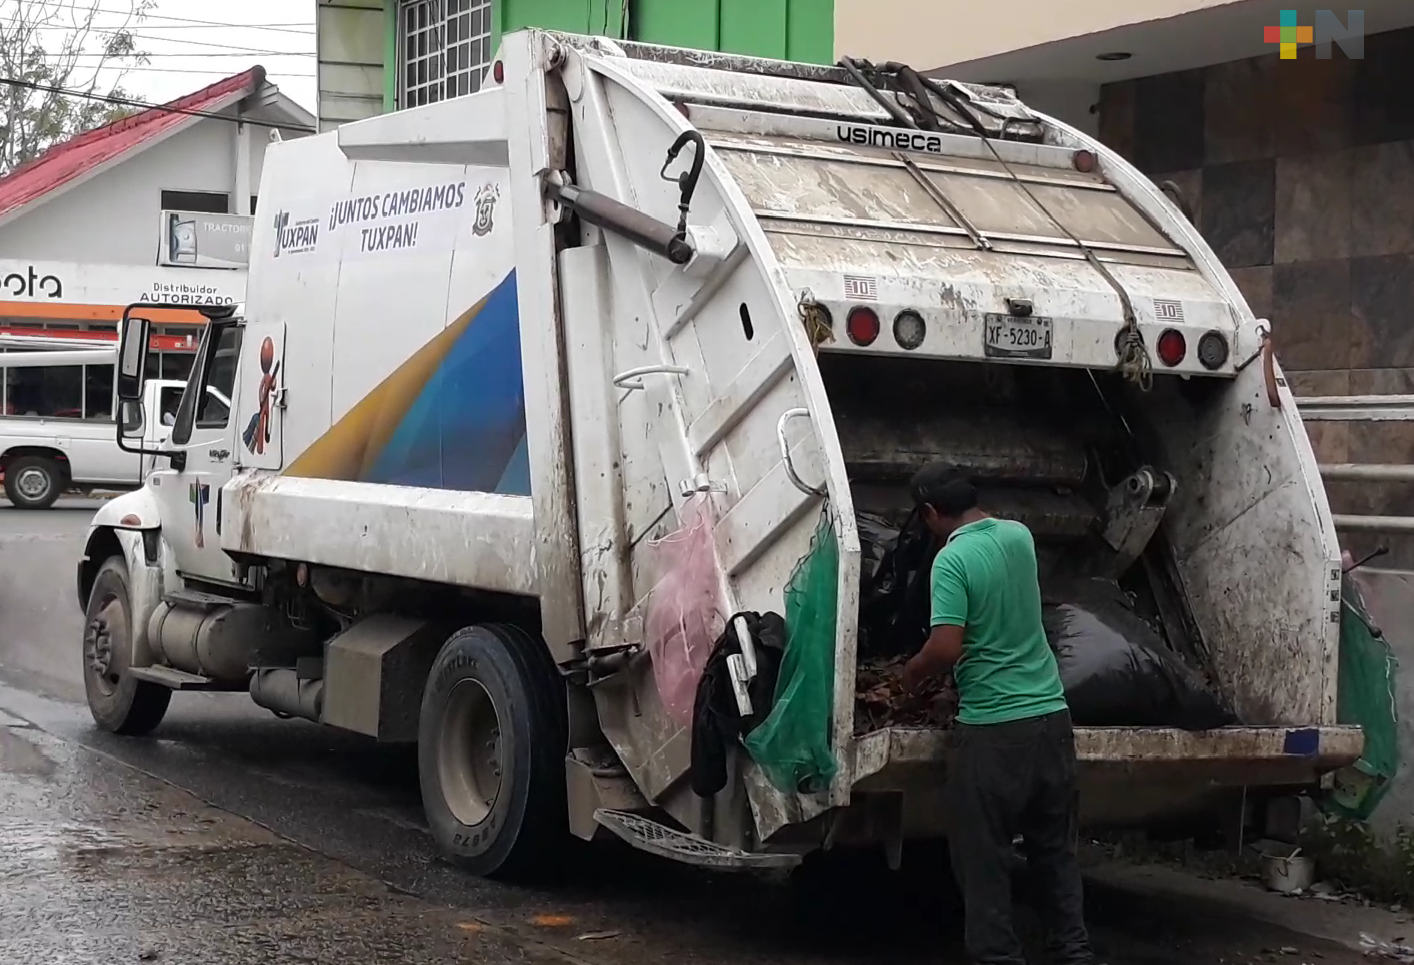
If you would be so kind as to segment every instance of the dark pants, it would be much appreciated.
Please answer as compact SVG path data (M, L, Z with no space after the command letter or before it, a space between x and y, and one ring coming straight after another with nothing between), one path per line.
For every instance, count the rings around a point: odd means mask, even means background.
M1064 711L1046 716L994 725L956 727L956 757L948 782L951 829L949 844L953 867L964 896L966 947L974 965L1024 965L1023 951L1013 923L1011 872L1015 836L1021 836L1053 965L1091 965L1093 957L1083 919L1082 886L1077 857L1076 759L1070 714Z

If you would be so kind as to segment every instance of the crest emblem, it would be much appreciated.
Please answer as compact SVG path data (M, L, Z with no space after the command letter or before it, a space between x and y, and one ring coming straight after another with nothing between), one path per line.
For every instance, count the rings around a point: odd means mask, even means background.
M494 213L496 204L499 198L500 190L499 185L493 182L489 182L481 187L474 198L475 210L475 219L472 229L473 234L477 236L485 236L491 233L494 227Z
M275 240L273 256L278 259L284 247L283 243L285 234L289 221L289 213L285 211L279 211L274 217Z

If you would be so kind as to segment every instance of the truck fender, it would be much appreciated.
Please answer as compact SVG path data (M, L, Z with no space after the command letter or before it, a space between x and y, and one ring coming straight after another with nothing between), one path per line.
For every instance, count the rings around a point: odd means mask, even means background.
M144 487L106 501L96 512L91 523L91 533L101 527L126 530L160 530L161 516L157 502L151 491Z
M129 493L109 501L98 510L91 525L77 569L77 602L81 611L86 611L91 590L99 570L108 558L119 555L125 561L128 571L132 650L130 667L150 666L152 662L147 630L150 616L162 599L163 570L161 561L160 518L156 502L146 489Z

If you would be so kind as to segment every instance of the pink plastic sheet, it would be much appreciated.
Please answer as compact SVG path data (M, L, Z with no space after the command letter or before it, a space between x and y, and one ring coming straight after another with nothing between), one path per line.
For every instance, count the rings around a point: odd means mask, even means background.
M683 726L691 726L696 689L713 645L724 629L725 621L720 592L720 578L715 554L714 524L710 502L706 496L696 496L685 505L678 530L649 546L660 580L650 594L645 615L645 632L656 684L662 703L672 718Z

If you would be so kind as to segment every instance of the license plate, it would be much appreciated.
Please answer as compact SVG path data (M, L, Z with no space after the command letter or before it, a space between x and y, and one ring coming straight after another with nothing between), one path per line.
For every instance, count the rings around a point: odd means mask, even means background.
M984 353L986 357L1005 358L1052 359L1052 320L1047 317L1021 317L999 314L988 314L985 318L984 341Z

